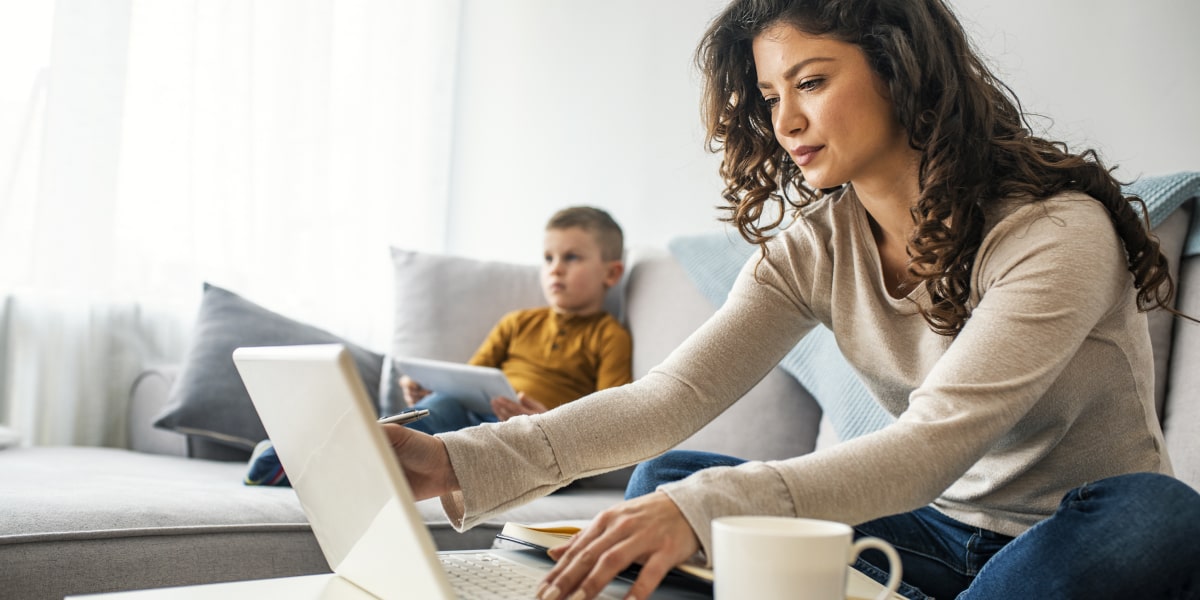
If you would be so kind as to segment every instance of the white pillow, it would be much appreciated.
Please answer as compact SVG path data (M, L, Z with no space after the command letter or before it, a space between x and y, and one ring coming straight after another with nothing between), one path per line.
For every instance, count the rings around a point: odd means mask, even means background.
M466 362L503 315L514 310L546 305L539 283L539 267L535 264L526 265L480 260L391 248L394 273L394 313L391 352L392 356L404 356Z

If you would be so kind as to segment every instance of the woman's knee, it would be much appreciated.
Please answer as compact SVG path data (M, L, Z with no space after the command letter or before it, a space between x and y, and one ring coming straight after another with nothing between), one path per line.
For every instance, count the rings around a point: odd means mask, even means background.
M647 494L656 490L658 486L683 479L698 471L715 466L735 466L744 462L744 459L708 452L685 450L673 450L638 464L633 473L627 486L625 497L629 499Z
M1036 597L1047 590L1055 590L1055 597L1082 598L1168 598L1196 583L1195 565L1200 563L1200 528L1200 494L1175 478L1155 473L1138 473L1107 478L1078 487L1067 494L1056 513L1012 541L989 560L963 598Z
M1146 472L1121 475L1101 480L1079 488L1080 499L1101 501L1122 512L1158 515L1166 517L1166 521L1176 524L1184 520L1200 524L1200 494L1181 480L1163 474ZM1064 503L1070 503L1073 499L1069 496Z

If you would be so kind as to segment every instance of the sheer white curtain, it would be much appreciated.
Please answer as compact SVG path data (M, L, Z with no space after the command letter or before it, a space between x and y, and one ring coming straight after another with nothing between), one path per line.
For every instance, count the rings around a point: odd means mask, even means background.
M26 81L9 80L2 96L24 106L23 121L0 122L15 133L0 211L3 313L0 323L0 424L16 428L27 444L122 444L121 423L130 381L147 363L180 359L203 280L224 286L270 308L383 351L389 338L391 290L387 245L440 251L445 228L459 1L439 0L57 0L51 13L24 14L23 18L49 26L48 52L31 58Z

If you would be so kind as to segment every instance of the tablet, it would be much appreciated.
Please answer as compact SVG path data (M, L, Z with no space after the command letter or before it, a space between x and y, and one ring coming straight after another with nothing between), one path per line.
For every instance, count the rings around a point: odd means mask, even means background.
M490 400L498 395L516 400L518 396L504 374L499 369L431 359L405 358L395 358L394 365L396 370L418 382L421 386L436 393L450 396L459 400L468 410L483 415L493 415Z

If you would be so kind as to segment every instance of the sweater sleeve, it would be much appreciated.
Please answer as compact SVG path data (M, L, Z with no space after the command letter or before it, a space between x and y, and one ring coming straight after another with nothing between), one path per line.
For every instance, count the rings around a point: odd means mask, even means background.
M492 515L551 492L573 480L632 465L670 449L707 424L762 379L816 321L796 304L794 295L760 284L754 274L757 256L746 263L735 285L747 299L731 309L720 309L665 360L645 376L627 385L606 389L538 415L516 417L505 422L441 434L463 491L443 497L443 505L454 526L465 530Z
M1011 433L1046 392L1101 318L1128 302L1130 286L1123 250L1102 207L1094 201L1072 207L1033 205L997 226L989 235L977 257L975 277L979 301L965 327L908 398L908 407L894 424L878 431L802 457L780 461L747 463L738 467L709 469L661 488L674 500L697 533L707 554L711 551L710 520L729 514L762 514L822 518L854 524L919 508L933 501L988 452L1002 453L1018 469L1032 459L1021 448L1037 435L1037 422L1028 438L1012 437L1002 449L997 441ZM743 288L732 299L732 313L758 308L762 289ZM898 341L866 335L838 342L899 348Z
M1112 311L1128 311L1132 288L1121 244L1098 202L1034 203L994 227L979 250L972 283L977 303L966 326L911 389L897 422L884 429L802 457L706 470L662 488L680 508L707 552L711 550L710 520L728 514L761 514L825 518L854 524L927 505L955 483L976 484L966 473L987 454L1016 478L1050 448L1039 436L1047 424L1034 409L1099 321ZM818 320L810 306L830 301L851 312L856 303L878 303L870 287L835 279L825 290L820 253L829 238L806 237L803 219L794 234L773 239L767 260L751 257L722 308L647 376L631 384L599 392L547 413L442 435L463 491L442 498L453 525L465 529L496 513L544 495L574 479L630 465L668 450L708 423L759 381ZM855 326L856 333L837 339L843 347L860 356L902 354L912 343L881 322ZM865 379L887 377L875 363L855 362Z

